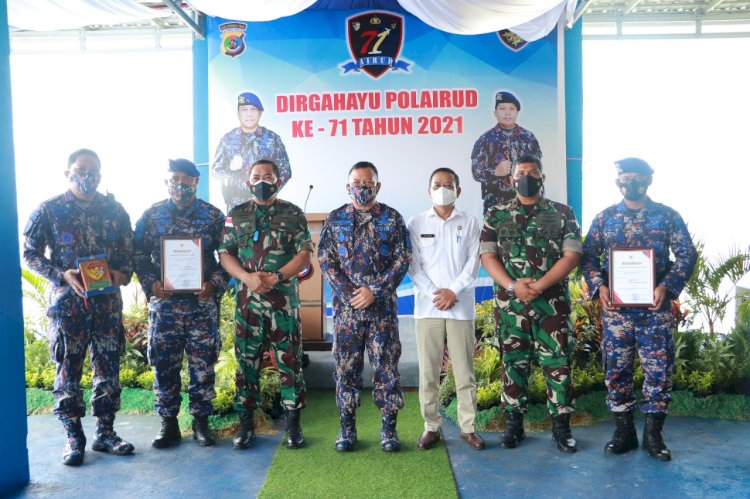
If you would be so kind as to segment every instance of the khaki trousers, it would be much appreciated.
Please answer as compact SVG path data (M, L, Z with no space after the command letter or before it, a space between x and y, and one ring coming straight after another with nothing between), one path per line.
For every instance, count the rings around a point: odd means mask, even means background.
M416 319L416 332L419 366L419 393L421 413L425 422L425 431L438 431L442 421L439 411L439 384L443 353L446 342L456 383L458 403L458 423L462 433L473 433L476 410L476 385L473 365L474 339L474 324L472 320L436 319Z

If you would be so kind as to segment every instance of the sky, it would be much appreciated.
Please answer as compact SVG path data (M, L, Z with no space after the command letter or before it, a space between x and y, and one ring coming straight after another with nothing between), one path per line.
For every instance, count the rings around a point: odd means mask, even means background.
M747 118L750 114L750 68L745 59L750 52L750 38L723 39L583 41L584 122L582 227L585 234L595 214L621 198L614 184L614 161L629 156L642 157L656 170L649 196L678 210L697 239L704 240L708 255L724 254L733 244L748 250L750 235L747 220L750 159ZM19 227L21 231L37 203L61 192L66 186L63 175L67 155L78 147L91 147L100 154L103 166L102 191L112 190L134 220L153 202L166 197L166 187L152 172L164 170L168 158L192 156L192 120L191 55L188 42L162 50L69 52L28 54L20 51L11 56ZM744 278L743 284L750 288L750 278Z

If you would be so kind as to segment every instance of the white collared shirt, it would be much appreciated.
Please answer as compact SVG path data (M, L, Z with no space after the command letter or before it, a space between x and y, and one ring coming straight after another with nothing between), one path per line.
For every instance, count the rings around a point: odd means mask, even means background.
M412 245L412 256L409 273L414 283L415 303L414 318L440 318L462 320L473 320L475 316L475 303L474 289L479 267L479 243L481 226L476 218L455 208L448 219L444 220L437 215L433 207L413 217L407 223ZM452 308L446 311L439 311L433 303L434 292L447 287L456 294L458 301Z

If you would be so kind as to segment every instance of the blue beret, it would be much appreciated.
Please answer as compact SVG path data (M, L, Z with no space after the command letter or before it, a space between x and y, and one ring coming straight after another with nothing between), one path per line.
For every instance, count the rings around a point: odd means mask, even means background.
M264 111L263 106L258 96L253 93L248 92L238 95L238 107L245 105L250 105L254 106L260 110L260 111Z
M168 171L182 173L189 176L194 177L199 177L200 174L194 163L186 159L170 159Z
M626 158L615 162L615 166L619 175L625 173L635 173L639 175L649 176L653 174L653 170L647 162L641 159L632 157L630 158Z
M515 105L518 111L522 109L519 101L514 95L509 92L502 91L495 94L495 108L497 108L497 105L503 103L511 103Z

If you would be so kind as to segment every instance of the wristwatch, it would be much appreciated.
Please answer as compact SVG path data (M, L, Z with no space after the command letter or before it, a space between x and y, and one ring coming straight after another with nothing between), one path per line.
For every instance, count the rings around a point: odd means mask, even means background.
M509 297L514 298L515 296L515 289L516 281L512 279L509 285L506 289L506 291Z
M277 283L279 283L285 280L285 277L283 273L279 271L277 271L276 273L275 271L275 276L277 279Z

